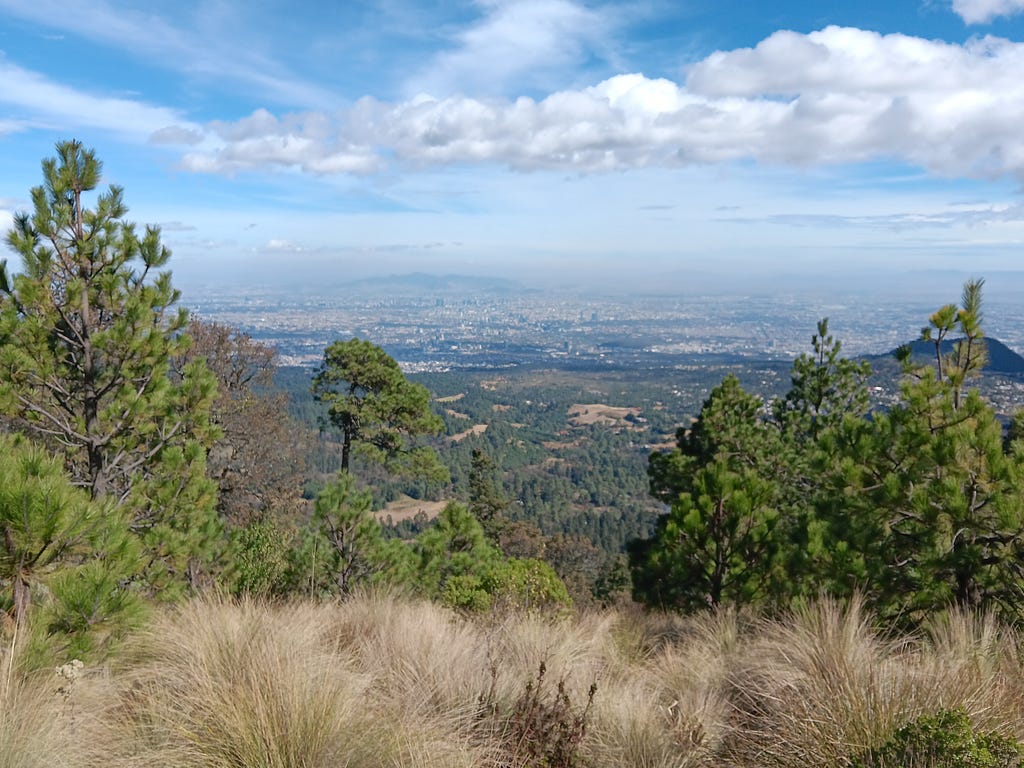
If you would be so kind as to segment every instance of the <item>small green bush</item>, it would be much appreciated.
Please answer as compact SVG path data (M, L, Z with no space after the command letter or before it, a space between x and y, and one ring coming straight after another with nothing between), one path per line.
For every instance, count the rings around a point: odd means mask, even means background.
M897 730L886 744L851 762L854 768L1015 768L1020 762L1021 746L1016 740L1001 736L994 732L980 733L975 730L966 712L962 709L940 711L933 715L924 715Z

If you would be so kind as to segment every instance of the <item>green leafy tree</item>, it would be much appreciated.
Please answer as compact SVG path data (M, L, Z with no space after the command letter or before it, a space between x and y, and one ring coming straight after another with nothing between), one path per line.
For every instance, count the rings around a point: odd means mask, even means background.
M428 596L457 607L484 611L491 606L491 595L485 585L485 577L501 562L501 552L487 538L482 527L465 506L452 502L444 508L433 526L421 534L413 544L417 559L417 579L420 590Z
M692 428L678 430L676 451L651 455L648 470L652 494L671 508L661 519L654 538L630 545L635 596L647 602L687 610L722 604L783 603L803 594L821 590L823 569L831 569L847 578L852 531L840 528L843 512L822 519L818 514L838 499L832 492L844 481L845 427L867 424L869 365L842 358L840 342L829 333L827 319L821 320L812 339L813 352L795 359L789 393L774 402L769 416L760 399L744 392L736 376L729 375L712 392Z
M928 326L922 327L921 340L934 344L936 364L934 370L935 379L949 388L954 410L959 408L964 387L969 380L980 374L988 359L987 351L981 326L983 321L982 300L983 279L973 279L966 282L963 289L960 308L954 304L946 304L930 316ZM943 354L943 345L950 333L958 330L963 336L953 344L952 354ZM911 369L909 350L904 348L897 353L901 360Z
M776 474L782 493L780 532L785 540L785 570L791 576L786 593L792 597L806 592L810 597L824 589L822 578L829 569L843 582L843 590L848 591L853 578L864 578L863 561L855 569L850 561L852 526L841 505L836 509L834 490L848 487L844 461L852 449L848 443L870 426L865 420L870 408L867 384L872 369L866 361L853 361L842 356L842 343L829 332L828 318L819 321L812 339L812 352L799 355L792 366L790 390L773 404L773 421L781 435L775 458Z
M566 584L561 580L550 564L535 558L507 558L488 573L483 580L484 589L490 595L492 606L514 608L530 611L550 612L568 608L573 604Z
M43 161L44 185L32 189L33 212L17 214L6 242L20 256L24 270L11 278L4 261L0 266L0 411L13 429L22 430L62 454L75 483L86 488L93 499L109 497L130 510L133 528L142 535L160 573L195 581L199 563L211 557L216 542L215 527L210 524L215 496L204 470L205 450L217 433L208 418L216 383L200 361L193 361L173 376L169 364L188 347L186 311L173 308L179 297L165 268L171 253L161 245L159 228L147 227L141 236L127 220L121 187L111 186L88 208L84 197L99 185L102 163L76 140L57 144L57 157Z
M116 637L139 611L138 599L128 584L138 565L138 542L130 533L124 513L113 506L110 500L92 501L86 492L73 486L56 458L20 436L0 435L0 584L5 585L6 598L1 600L7 607L14 624L23 626L38 613L37 627L54 643L62 645L73 653L83 655L93 650L96 643Z
M435 525L422 533L412 545L417 560L415 577L419 592L453 607L482 612L498 605L503 607L544 610L572 605L566 586L548 564L533 558L506 558L496 546L488 540L481 525L465 506L450 502L440 514Z
M228 574L228 586L234 595L246 594L259 597L263 597L287 591L286 578L294 533L280 526L271 519L257 519L232 530Z
M432 448L414 444L417 437L441 433L444 427L442 419L431 411L429 393L425 387L407 380L396 362L384 350L368 341L355 338L332 343L325 351L324 359L314 379L312 388L315 398L327 405L329 419L342 435L342 471L349 472L352 453L357 448L372 461L386 464L391 470L429 477L446 482L448 474Z
M1024 458L1016 441L1003 441L1002 426L992 408L968 382L980 373L985 354L981 322L981 280L966 283L961 306L946 305L933 314L921 337L935 344L934 364L916 366L907 349L900 352L905 367L900 402L885 413L875 413L871 422L848 423L842 438L843 472L838 475L818 514L828 527L825 537L834 562L827 570L835 589L863 589L880 613L913 625L928 613L954 603L968 608L998 610L1011 618L1020 617L1019 596L1024 580L1021 564L1024 553ZM963 333L950 354L942 353L948 334Z

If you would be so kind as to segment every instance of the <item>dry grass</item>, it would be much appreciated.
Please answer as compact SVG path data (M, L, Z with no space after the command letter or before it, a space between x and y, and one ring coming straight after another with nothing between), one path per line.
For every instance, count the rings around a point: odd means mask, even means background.
M406 495L401 495L400 497L388 503L380 510L373 512L378 519L385 522L389 516L392 522L396 523L405 520L412 519L421 512L430 520L437 518L449 502L448 500L434 501L429 501L421 499L415 499Z
M56 689L54 681L38 676L27 678L7 677L8 654L0 653L0 671L4 675L0 680L0 768L47 768L51 766L69 766L77 763L78 751L70 727L72 712Z
M476 424L468 429L453 435L450 438L451 442L456 443L460 442L468 437L483 434L488 428L489 424Z
M627 611L548 619L534 615L467 619L435 605L383 594L366 594L341 604L272 605L214 599L196 601L159 615L109 670L86 670L70 692L58 693L58 677L12 675L10 685L0 680L0 768L35 765L233 767L354 767L503 768L516 763L507 750L508 722L492 718L513 711L543 663L551 689L561 681L574 714L583 710L591 684L597 685L577 763L592 768L684 768L848 765L852 756L886 741L896 728L924 714L962 707L978 728L1024 737L1024 672L1020 637L990 618L956 613L940 618L917 638L889 638L877 632L860 606L823 602L771 621L724 612L687 619Z
M569 423L574 426L584 426L596 424L610 426L621 426L628 425L627 416L639 416L642 410L637 407L619 407L598 403L589 404L574 404L569 407L567 415Z

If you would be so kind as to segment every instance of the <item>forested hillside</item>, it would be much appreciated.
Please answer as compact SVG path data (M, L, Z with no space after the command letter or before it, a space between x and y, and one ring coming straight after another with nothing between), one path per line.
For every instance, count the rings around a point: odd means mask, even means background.
M384 349L357 337L331 343L316 371L277 370L274 352L236 329L190 317L179 305L158 227L135 228L117 186L96 195L102 166L93 152L70 140L43 167L44 182L5 238L21 265L0 265L0 596L5 669L0 698L0 762L37 737L22 714L52 711L36 697L41 670L57 667L69 708L82 664L94 670L128 644L142 686L120 691L122 720L105 719L106 737L121 756L199 751L196 765L305 765L346 754L337 728L356 688L371 685L381 715L429 720L452 765L666 765L682 754L686 764L756 764L757 755L786 766L789 752L764 734L775 728L822 764L886 766L913 754L920 730L958 740L942 747L957 759L988 754L978 765L1011 765L1020 751L1016 740L977 727L979 698L953 680L932 699L914 682L934 657L958 664L979 641L998 675L976 679L1001 692L1001 727L1011 718L1020 736L1019 697L1019 642L993 623L1018 624L1024 611L1024 416L999 413L977 386L992 356L984 333L983 280L966 282L960 301L936 309L916 344L896 351L897 374L886 382L867 361L847 359L824 318L788 373L777 368L679 370L662 381L629 372L608 376L540 370L406 376ZM221 664L282 664L283 635L253 644L268 624L308 622L301 653L280 669L306 706L310 669L340 665L315 622L327 621L356 647L410 609L433 617L425 643L462 631L476 676L443 701L460 708L449 723L436 720L438 705L388 696L393 670L367 667L335 679L321 721L302 720L321 741L293 741L291 704L241 711L221 708ZM572 631L574 614L608 646L593 650L586 685L546 679L546 657L519 694L474 634L506 617L504 632ZM877 662L901 692L891 705L849 712L850 697L878 695L878 679L846 679L842 696L813 686L814 679ZM818 666L804 692L831 716L820 744L800 723L809 713L771 693L802 663ZM932 633L934 647L889 648L869 630L862 608L886 628ZM655 696L662 721L640 734L634 716L597 697L607 681L644 713ZM710 680L659 680L658 666L683 677L674 648L719 665ZM599 608L648 612L644 630L618 612L591 619L573 612ZM397 519L388 504L401 497L432 507ZM803 641L807 659L756 650ZM709 615L690 625L659 617L659 611ZM229 744L235 731L255 740L241 758ZM459 646L451 639L428 663L443 666ZM176 620L197 630L175 645ZM810 658L842 635L831 659ZM405 764L409 746L391 746L395 764ZM135 728L161 736L141 749ZM400 649L384 662L408 669ZM205 658L202 675L189 677L195 658ZM189 706L160 689L188 692ZM300 599L329 607L288 608ZM1002 368L1012 357L994 344ZM174 679L161 677L161 654ZM583 743L592 719L597 736Z

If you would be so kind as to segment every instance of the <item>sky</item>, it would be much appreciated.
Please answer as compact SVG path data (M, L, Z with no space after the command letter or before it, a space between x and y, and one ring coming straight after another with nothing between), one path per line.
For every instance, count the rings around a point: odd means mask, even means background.
M24 207L56 142L72 137L95 149L104 164L104 182L123 186L133 221L161 225L177 283L200 287L289 284L314 290L363 276L417 271L512 276L529 285L555 282L640 287L713 277L751 281L768 289L800 279L901 281L917 270L988 276L1024 271L1024 0L785 0L762 2L731 0L437 0L241 1L0 0L0 231Z

